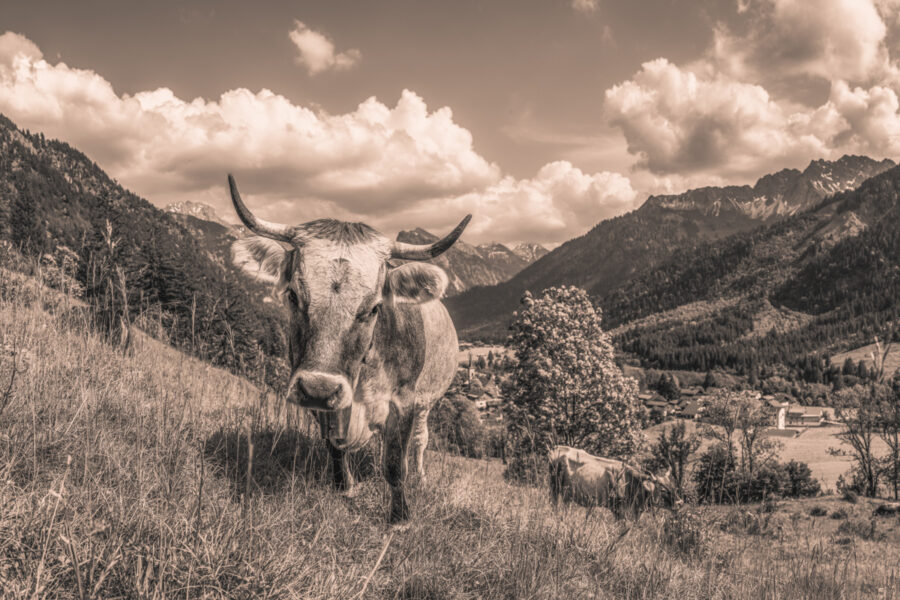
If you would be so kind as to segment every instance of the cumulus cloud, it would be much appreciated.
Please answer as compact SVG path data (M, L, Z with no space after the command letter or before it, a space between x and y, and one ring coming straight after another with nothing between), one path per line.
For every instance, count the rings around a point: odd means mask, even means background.
M762 87L721 78L706 79L662 59L643 63L642 69L633 78L607 90L605 108L612 124L621 128L628 143L629 152L639 157L638 165L655 173L688 173L714 169L725 175L738 176L758 173L762 157L773 164L782 163L799 154L815 154L825 150L817 139L795 134L793 121Z
M637 74L606 91L604 107L610 124L621 129L637 168L649 171L654 178L633 174L633 182L653 182L651 187L673 179L695 182L700 174L711 180L749 181L765 173L788 166L799 167L814 158L836 158L845 153L864 153L878 158L900 154L900 108L897 103L900 77L887 49L886 24L881 20L900 4L895 0L880 0L878 6L869 1L823 0L814 3L797 0L765 0L738 6L750 13L748 29L740 36L721 24L715 27L713 42L702 58L681 67L661 58L643 64ZM784 90L777 81L791 81L795 86L803 78L820 80L823 96L813 101L771 94L770 89Z
M437 233L442 231L443 214L449 213L457 217L467 213L475 215L466 233L474 240L531 241L552 244L564 241L584 232L600 221L636 208L641 199L628 178L618 173L604 172L589 174L582 171L567 161L556 161L543 166L533 178L522 179L506 176L487 188L452 198L436 199L411 207L399 216L402 220L418 224Z
M893 71L886 43L887 27L881 15L896 14L897 0L760 0L749 7L744 5L744 12L750 13L742 30L736 31L720 23L716 28L710 58L717 63L719 71L740 80L762 82L778 78L791 79L813 77L829 81L837 79L869 84Z
M371 97L347 114L331 114L299 106L271 91L229 90L216 99L182 100L166 87L122 96L98 73L44 60L38 47L20 34L7 33L0 36L0 110L20 126L62 139L85 152L124 185L161 206L181 200L205 201L224 215L231 215L224 174L233 172L249 205L265 219L295 223L324 216L366 221L386 232L420 226L443 230L468 211L476 214L469 241L559 241L583 232L597 221L631 207L635 194L626 178L613 173L585 174L566 162L547 165L532 179L516 180L474 151L472 133L455 123L450 108L432 109L413 91L404 90L393 107Z
M596 11L598 7L599 0L572 0L571 5L573 9L579 12L584 13L591 13Z
M336 53L334 43L322 33L313 30L300 21L296 19L294 29L290 31L289 36L299 53L295 60L300 65L304 66L310 75L314 75L330 69L343 70L351 68L361 60L361 52L357 49L352 49L342 52Z

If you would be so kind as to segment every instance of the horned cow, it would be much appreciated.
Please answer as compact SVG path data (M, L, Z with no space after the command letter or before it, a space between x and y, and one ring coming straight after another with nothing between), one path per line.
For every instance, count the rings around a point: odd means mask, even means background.
M392 490L389 517L392 523L409 519L409 509L404 488L408 470L407 453L411 455L418 478L424 479L424 453L428 440L427 417L432 404L445 393L456 371L458 344L453 323L440 300L448 284L445 272L431 264L413 261L391 269L389 259L424 261L442 254L458 239L472 216L468 214L449 235L429 245L416 245L392 241L365 224L322 219L294 226L266 222L254 216L242 201L233 177L227 176L233 205L241 221L255 236L236 241L231 249L235 264L259 278L273 283L289 314L288 339L291 373L286 400L314 411L324 436L330 443L335 487L349 491L354 484L347 462L347 452L363 447L376 430L384 433L383 473Z

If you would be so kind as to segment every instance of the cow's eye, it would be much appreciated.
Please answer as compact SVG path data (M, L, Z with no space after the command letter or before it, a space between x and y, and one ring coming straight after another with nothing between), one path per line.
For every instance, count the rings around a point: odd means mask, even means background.
M286 297L291 306L295 307L299 307L299 301L298 297L296 293L292 288L288 288L286 292Z
M381 302L375 304L372 308L367 311L362 312L356 317L360 321L369 321L375 318L379 312L381 307Z

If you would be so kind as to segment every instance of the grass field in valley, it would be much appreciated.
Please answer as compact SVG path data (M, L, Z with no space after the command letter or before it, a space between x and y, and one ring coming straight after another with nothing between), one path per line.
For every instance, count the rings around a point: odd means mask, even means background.
M323 444L311 437L302 416L289 412L242 380L146 339L126 356L85 328L83 316L54 294L4 273L0 285L0 395L9 381L13 355L19 371L0 418L0 598L626 598L895 598L900 560L900 522L896 517L873 519L870 503L848 504L833 497L783 503L774 513L755 507L689 507L675 517L663 512L648 514L627 531L602 511L552 510L545 490L507 485L498 462L467 460L432 451L427 456L428 482L413 492L414 519L406 530L386 526L386 490L367 452L356 463L363 480L355 498L345 498L326 487Z

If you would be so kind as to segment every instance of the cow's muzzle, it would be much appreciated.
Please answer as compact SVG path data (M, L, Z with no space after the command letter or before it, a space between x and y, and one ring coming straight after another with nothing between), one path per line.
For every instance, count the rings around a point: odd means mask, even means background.
M288 390L287 400L309 409L330 411L346 409L351 405L353 396L351 386L345 376L316 371L299 370L293 374Z

